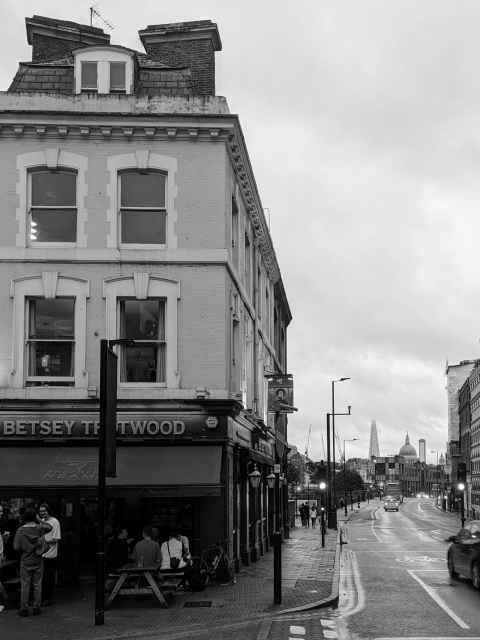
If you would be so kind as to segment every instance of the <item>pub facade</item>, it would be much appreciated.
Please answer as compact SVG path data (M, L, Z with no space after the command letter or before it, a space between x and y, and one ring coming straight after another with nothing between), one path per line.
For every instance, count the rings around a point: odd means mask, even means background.
M99 340L126 338L132 342L118 347L117 476L108 480L107 521L112 532L125 526L135 538L146 523L154 525L162 538L177 526L190 538L193 552L221 540L237 565L253 561L268 548L276 507L266 481L276 462L284 464L287 447L286 415L268 413L268 376L286 373L287 329L291 315L238 117L230 113L226 99L215 95L215 52L222 49L217 27L209 21L150 26L139 32L146 53L110 44L109 35L94 27L37 16L25 20L33 60L21 63L9 90L0 95L0 182L2 229L0 248L0 500L13 510L46 499L63 525L61 564L65 578L87 573L94 561L99 413ZM257 469L261 475L260 487L254 488L248 477Z

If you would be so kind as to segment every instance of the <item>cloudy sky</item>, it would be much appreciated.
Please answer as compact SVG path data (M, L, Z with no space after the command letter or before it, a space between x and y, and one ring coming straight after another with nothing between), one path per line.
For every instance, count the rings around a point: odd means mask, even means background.
M337 410L352 404L352 417L336 419L341 438L361 438L348 446L347 455L367 455L370 420L376 418L382 455L398 451L407 430L416 446L419 437L427 438L427 450L446 448L445 362L480 357L480 312L476 237L480 237L480 73L479 4L477 0L328 0L287 3L257 0L161 0L103 0L96 6L113 25L112 42L142 49L136 32L147 24L209 18L219 25L224 50L217 55L217 93L227 97L232 111L240 115L264 206L269 210L273 238L294 317L289 334L289 369L295 376L295 403L299 410L290 420L290 440L304 450L309 424L312 428L310 456L321 458L326 413L330 408L330 380L345 375L352 379L336 387ZM0 87L6 90L20 60L30 60L30 48L26 43L24 17L38 14L88 23L90 0L35 1L3 0L0 9L2 36Z

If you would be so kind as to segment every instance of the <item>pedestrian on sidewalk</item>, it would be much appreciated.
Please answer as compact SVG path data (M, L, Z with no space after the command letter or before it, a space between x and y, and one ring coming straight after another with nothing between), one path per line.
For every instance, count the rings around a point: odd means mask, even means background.
M48 606L53 603L54 593L57 576L58 550L59 542L61 539L61 528L58 519L52 516L48 504L44 503L39 506L39 516L41 520L51 526L51 530L45 534L45 539L49 546L47 550L43 555L43 577L42 586L43 606Z
M308 529L310 526L310 508L308 503L306 503L305 506L305 511L304 509L306 526Z
M40 520L34 509L27 508L23 516L23 524L16 532L13 545L15 550L21 552L20 565L21 596L19 614L24 617L29 615L28 605L29 607L30 590L33 589L33 616L41 613L43 565L43 555L49 544L45 541L44 534L52 530L51 525Z
M313 504L310 511L311 523L312 528L316 528L317 512L317 507L314 505Z

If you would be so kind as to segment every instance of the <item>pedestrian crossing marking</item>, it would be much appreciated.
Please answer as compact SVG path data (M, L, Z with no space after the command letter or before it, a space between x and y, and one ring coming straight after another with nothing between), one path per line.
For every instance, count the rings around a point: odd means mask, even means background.
M306 632L305 627L292 625L289 629L289 633L297 635L301 635L301 636L305 635Z

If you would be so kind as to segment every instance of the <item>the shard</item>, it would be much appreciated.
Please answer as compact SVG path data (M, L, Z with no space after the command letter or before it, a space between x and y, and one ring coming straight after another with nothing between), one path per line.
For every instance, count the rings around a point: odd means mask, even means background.
M377 428L375 419L371 423L370 435L369 456L369 460L373 457L380 457Z

